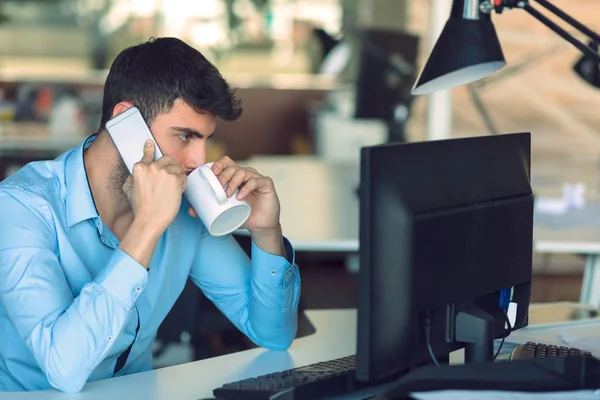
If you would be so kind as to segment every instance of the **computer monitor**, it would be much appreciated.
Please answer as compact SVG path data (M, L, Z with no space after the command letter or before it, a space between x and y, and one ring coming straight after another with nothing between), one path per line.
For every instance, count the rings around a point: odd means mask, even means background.
M492 361L493 339L505 336L505 310L500 307L500 293L509 293L517 309L513 330L526 326L530 292L533 242L533 197L530 182L530 134L522 133L410 143L395 143L363 148L361 154L360 213L360 265L358 277L358 310L356 380L373 382L432 362L433 356L443 360L453 351L466 347L466 361Z
M419 41L419 37L406 32L394 30L370 29L363 29L358 33L359 51L358 71L356 84L355 119L379 119L385 121L389 127L389 142L404 142L404 126L408 117L412 100L411 89L418 72L416 66Z

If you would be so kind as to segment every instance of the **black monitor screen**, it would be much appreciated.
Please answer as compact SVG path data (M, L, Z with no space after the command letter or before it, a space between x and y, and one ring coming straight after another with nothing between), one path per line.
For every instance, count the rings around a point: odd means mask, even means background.
M452 351L465 347L468 357L488 359L494 339L505 335L506 308L500 300L501 293L517 305L517 315L512 330L526 325L530 291L533 238L533 198L530 182L530 134L524 133L412 143L396 143L363 148L361 155L360 216L360 248L357 361L356 371L358 380L372 381L432 361L431 353L442 358Z

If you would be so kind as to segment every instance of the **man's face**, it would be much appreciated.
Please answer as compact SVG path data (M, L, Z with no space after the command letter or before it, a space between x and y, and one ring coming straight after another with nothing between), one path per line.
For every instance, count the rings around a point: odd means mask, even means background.
M159 114L150 127L150 129L157 143L163 154L173 157L180 166L183 172L189 173L198 167L206 163L206 141L214 133L216 125L216 118L212 113L208 113L199 114L191 107L181 100L177 99L174 103L171 111L166 114Z
M163 154L173 157L180 166L182 171L187 174L206 163L206 140L214 133L216 125L216 117L211 113L199 114L191 107L181 100L177 99L174 103L171 112L164 114L159 114L151 125L150 130ZM121 158L111 170L109 187L117 193L121 193L121 188L130 174Z

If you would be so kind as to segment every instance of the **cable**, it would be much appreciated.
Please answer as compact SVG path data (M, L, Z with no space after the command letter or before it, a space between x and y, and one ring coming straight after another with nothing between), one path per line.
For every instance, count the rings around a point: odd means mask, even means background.
M512 329L512 327L506 311L504 311L503 314L505 321L508 326L508 329L505 328L502 339L496 353L494 357L494 361L496 360L502 348L506 338Z
M496 353L494 357L494 360L495 362L503 346L506 336L506 332L504 332L502 339Z
M507 287L509 288L502 289L499 294L499 301L498 305L503 312L504 319L509 328L504 330L501 342L497 351L494 357L494 361L497 358L502 348L506 338L510 332L512 328L507 313L508 308L513 296L514 292L514 287Z
M431 358L435 365L439 367L440 365L437 360L433 351L431 344L430 329L431 331L431 323L430 316L426 314L424 327L425 329L425 333L428 351Z

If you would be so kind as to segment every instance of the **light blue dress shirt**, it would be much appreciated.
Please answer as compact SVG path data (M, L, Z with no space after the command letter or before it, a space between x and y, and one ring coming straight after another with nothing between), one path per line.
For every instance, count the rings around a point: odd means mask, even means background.
M152 369L151 347L158 328L182 291L189 276L194 282L239 329L258 345L277 350L287 349L295 335L300 287L300 278L290 243L285 240L289 260L267 253L252 244L251 260L231 236L217 237L210 236L200 221L187 215L188 202L184 200L179 214L161 238L154 252L148 271L118 248L119 241L100 219L91 196L83 161L83 151L96 136L92 135L77 148L68 151L55 160L31 163L0 183L0 391L40 390L53 387L66 392L79 392L86 382L112 377L117 358L133 343L126 365L117 375L129 374ZM139 315L140 329L136 334Z

